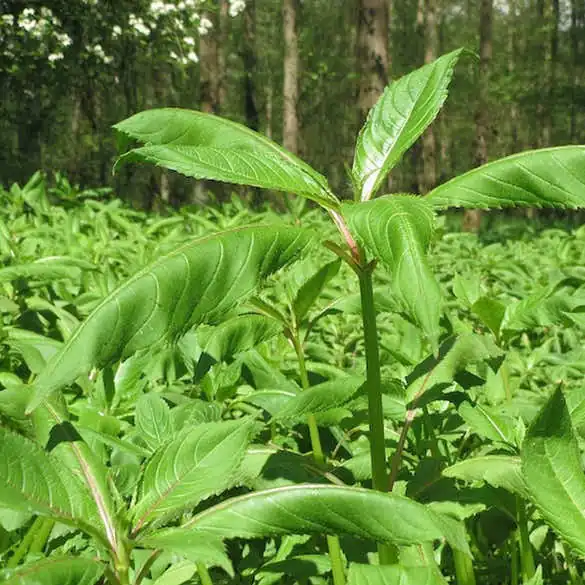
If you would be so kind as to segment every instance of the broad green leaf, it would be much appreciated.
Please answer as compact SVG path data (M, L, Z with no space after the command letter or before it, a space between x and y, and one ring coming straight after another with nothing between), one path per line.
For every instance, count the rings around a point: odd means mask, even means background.
M473 432L496 443L514 444L514 420L501 411L496 411L494 407L491 407L477 403L472 405L468 402L462 402L457 411Z
M225 501L197 515L181 528L168 530L181 533L190 529L208 531L226 538L257 538L294 533L299 534L323 533L328 534L344 533L367 539L400 544L422 543L444 538L458 548L462 547L467 553L467 544L444 523L445 517L435 513L423 505L405 497L352 487L308 484L278 488L254 493Z
M20 566L14 569L6 569L0 572L0 581L6 585L95 585L103 574L105 566L97 560L81 557L66 557L56 556Z
M249 419L215 423L205 423L184 432L157 450L147 464L143 476L138 500L132 512L135 523L135 534L151 521L172 516L187 508L196 506L202 499L221 492L232 484L238 473L241 462L245 454L253 425Z
M59 460L55 455L50 455L35 443L0 426L0 506L18 511L31 512L56 519L71 526L78 527L93 535L103 538L103 533L100 529L100 515L96 504L80 479L67 468L59 464Z
M197 571L196 564L190 561L184 561L173 563L164 573L153 582L153 585L181 585L191 579Z
M522 449L522 470L530 496L544 519L580 556L585 557L585 479L579 447L572 425L570 415L562 391L557 389L529 428Z
M343 405L355 394L364 382L364 378L360 376L347 376L328 381L309 388L304 390L286 402L284 407L275 413L275 418L283 420L288 419L297 419L310 414L314 414L326 411Z
M293 311L298 325L302 322L313 304L317 299L326 285L338 272L341 265L341 260L336 260L325 265L314 274L301 286L292 304Z
M325 555L307 554L290 557L284 560L272 561L262 566L258 571L258 575L275 574L291 576L300 581L331 572L331 563L329 557Z
M495 299L483 296L471 305L470 309L491 331L495 335L496 339L499 339L501 325L506 313L506 305Z
M524 497L528 497L527 490L521 469L521 461L519 457L500 455L486 455L488 456L473 457L455 464L443 470L443 476L455 478L465 481L483 481L495 487L501 487L513 493Z
M438 343L439 331L439 323L442 307L442 296L439 286L427 260L426 254L433 234L434 224L433 212L420 197L406 195L384 196L374 201L343 206L343 211L349 222L350 229L365 246L380 260L387 266L391 274L394 293L400 300L413 319L419 324L434 346Z
M454 383L468 366L482 362L489 363L493 360L497 361L502 355L502 350L496 346L490 336L483 336L467 333L455 338L450 338L441 344L438 357L430 356L417 366L407 378L407 397L409 401L415 400L419 401L425 392L437 385Z
M173 434L173 423L171 416L170 409L165 401L161 397L156 394L151 392L142 396L136 404L135 419L135 424L140 436L145 442L150 449L154 450L161 446L171 438Z
M340 204L329 188L326 179L301 160L266 137L232 121L201 112L174 108L146 110L115 125L116 130L147 144L146 146L132 150L119 158L116 167L125 162L150 162L196 178L222 181L290 192L309 198L328 208L335 208Z
M139 350L174 341L194 325L216 319L250 294L261 279L273 273L297 257L306 249L313 236L303 229L264 226L238 229L197 239L186 244L139 271L110 294L81 325L40 375L34 385L35 391L28 410L33 409L55 390L73 382L78 377L89 372L93 367L103 367L119 359L125 359Z
M275 319L261 315L243 315L228 320L224 322L210 332L202 342L203 351L219 362L230 358L238 353L246 351L275 336L282 331L282 324Z
M485 208L526 207L580 208L585 206L585 145L550 148L520 153L489 163L457 177L437 187L425 197L426 201L437 209L442 209L450 207Z
M408 148L418 139L435 118L440 110L447 96L447 89L451 80L454 67L462 52L461 48L443 56L435 61L416 70L389 85L382 96L370 112L367 120L358 137L353 166L353 175L362 201L370 199L382 184L387 174L399 161Z
M196 563L202 563L208 566L219 566L231 575L233 571L230 561L225 551L225 547L220 537L208 533L191 531L179 534L166 530L162 530L138 539L138 545L154 549L160 549L177 555Z
M446 581L437 568L432 566L424 567L413 567L398 565L380 566L351 563L348 575L348 585L444 585Z

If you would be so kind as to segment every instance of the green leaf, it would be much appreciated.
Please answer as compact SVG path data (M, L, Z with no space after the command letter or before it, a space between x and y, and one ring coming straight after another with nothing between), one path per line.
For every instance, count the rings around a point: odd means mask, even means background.
M20 566L14 569L6 569L0 572L0 581L6 585L94 585L104 572L104 565L94 559L79 557L52 557Z
M135 420L136 427L141 437L150 449L154 450L166 443L173 436L173 424L169 407L165 401L159 396L154 393L149 393L142 396L136 403Z
M578 442L573 429L568 408L561 390L557 389L529 428L521 450L522 469L530 496L544 519L581 557L585 557L585 479Z
M433 234L434 224L434 216L432 211L421 198L407 195L394 195L382 197L374 201L353 205L343 205L343 211L347 218L352 231L369 250L388 267L392 276L394 293L400 300L410 315L421 327L433 345L437 345L439 334L439 322L442 306L442 295L438 284L428 262L426 255Z
M181 585L191 579L197 571L196 564L190 561L182 561L177 563L173 563L163 574L153 582L153 585Z
M514 444L514 420L503 412L497 412L494 408L477 403L472 405L468 402L464 402L458 407L458 412L463 419L469 426L471 430L480 436L488 439L496 443Z
M211 331L207 337L202 341L203 351L211 356L218 362L224 361L239 353L246 351L265 341L279 334L282 330L282 324L273 318L262 315L243 315L225 321Z
M360 376L348 376L334 379L317 385L304 390L286 402L284 407L275 413L275 418L280 420L291 419L298 419L310 414L314 414L326 411L343 405L355 394L364 382L364 378Z
M69 468L60 464L57 457L50 455L37 444L0 426L0 506L18 511L31 512L58 520L68 525L80 528L102 539L100 516L96 504L77 476L70 472Z
M192 326L207 321L213 321L251 293L261 279L273 273L299 256L308 246L313 236L303 229L264 226L238 229L194 240L182 246L136 273L108 296L79 327L34 383L35 390L29 408L30 412L55 390L73 382L78 377L89 372L94 367L103 367L119 359L124 359L140 350L175 341Z
M527 490L521 469L521 461L519 457L500 455L487 455L489 456L473 457L455 464L443 470L443 476L455 478L465 481L483 481L495 487L501 487L513 493L526 498L528 494Z
M0 269L0 282L6 282L22 278L26 278L42 280L75 279L79 278L83 270L88 270L93 271L98 270L96 266L84 260L70 257L60 256L55 256L39 259L32 263L9 266Z
M483 208L528 207L580 208L585 206L585 146L564 146L520 153L487 164L454 178L431 191L424 199L436 208L441 209L450 207Z
M444 585L446 582L437 568L432 566L420 567L411 567L399 565L380 566L351 563L348 575L348 585Z
M382 184L386 176L406 151L422 134L435 118L447 97L447 89L451 80L454 67L462 52L461 48L443 56L431 63L420 68L389 85L380 99L370 112L367 120L358 137L353 166L353 174L362 201L370 199Z
M187 430L174 439L157 450L147 464L143 475L138 502L132 511L132 515L135 520L135 534L151 521L172 516L187 508L196 506L202 499L218 493L229 487L237 476L241 462L245 454L251 433L252 423L248 418L244 420L202 424Z
M301 534L335 534L344 533L367 539L400 544L412 544L448 538L449 542L458 548L462 546L467 553L467 544L445 524L446 518L409 498L360 488L307 484L277 488L253 493L223 502L197 515L181 528L169 530L186 531L190 529L208 531L226 538L256 538L294 533Z
M467 333L455 338L449 338L441 344L438 357L430 356L417 366L407 378L407 401L418 400L435 385L450 384L457 380L459 375L463 373L468 366L482 362L488 362L499 359L502 355L502 350L496 346L490 336L483 336Z
M226 554L224 545L220 537L207 533L190 531L186 533L179 534L166 530L161 530L139 539L138 544L147 548L160 549L177 555L196 563L202 563L208 566L219 566L231 575L233 571L230 560Z
M337 275L341 265L341 260L339 259L325 265L320 269L303 284L297 293L292 305L297 324L301 323L307 314L313 304L318 298L324 288L331 279Z
M336 208L339 202L330 190L325 178L301 160L266 137L237 123L205 113L175 108L145 110L115 125L116 129L139 141L146 143L145 147L134 149L119 158L116 167L125 162L150 162L196 178L222 181L290 192L309 198L328 208Z

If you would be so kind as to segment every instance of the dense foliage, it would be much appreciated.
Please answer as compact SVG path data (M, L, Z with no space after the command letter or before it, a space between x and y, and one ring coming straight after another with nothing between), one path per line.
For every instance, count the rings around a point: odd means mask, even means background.
M302 198L285 222L271 211L253 215L234 200L220 211L189 209L165 218L129 211L107 192L78 192L61 176L49 191L41 174L1 195L6 199L0 242L7 265L1 269L3 326L0 404L0 514L5 581L12 584L103 583L118 585L201 583L372 583L541 583L546 579L577 582L585 549L585 477L581 464L582 392L580 388L583 297L583 233L552 230L508 244L481 245L473 236L449 235L436 212L448 208L539 206L566 209L585 208L585 146L569 146L528 151L480 166L439 186L423 197L407 194L381 195L388 174L438 114L462 51L457 49L390 85L371 111L358 137L351 174L355 201L342 204L323 175L269 139L241 125L205 113L172 108L144 111L115 125L127 148L115 167L143 161L193 177L294 193Z

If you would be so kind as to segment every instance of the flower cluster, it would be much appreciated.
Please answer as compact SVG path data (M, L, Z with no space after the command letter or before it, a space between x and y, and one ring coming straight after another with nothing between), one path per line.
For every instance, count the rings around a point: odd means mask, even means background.
M235 17L239 15L245 8L245 0L229 0L229 12L230 16Z

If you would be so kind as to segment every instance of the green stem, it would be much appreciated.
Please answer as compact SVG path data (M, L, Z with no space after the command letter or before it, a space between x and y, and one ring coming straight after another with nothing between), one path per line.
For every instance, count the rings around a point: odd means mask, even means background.
M202 585L213 585L211 577L205 565L201 563L197 563L196 565L200 580Z
M525 502L517 495L518 527L520 539L520 557L522 580L526 581L532 578L535 573L535 563L531 544L529 539L528 522L526 511Z
M518 543L519 535L517 530L511 536L509 540L510 557L511 577L511 585L519 585L519 574L518 551Z
M37 534L41 529L45 519L41 517L37 517L32 523L24 537L21 541L13 556L7 561L6 568L13 568L17 567L22 559L26 556L33 541Z
M345 585L345 568L338 536L327 535L328 550L332 568L333 580L334 585ZM308 424L313 456L317 463L321 465L325 465L325 458L321 443L317 421L313 413L308 416ZM308 389L310 384L306 367L306 363L303 349L297 330L291 333L291 338L297 357L301 382L303 389Z
M476 581L472 561L467 555L460 551L453 549L453 557L454 561L457 585L476 585Z
M33 540L30 546L29 553L41 553L43 550L48 540L55 523L55 521L50 518L45 518L42 523Z
M373 488L378 491L386 492L389 490L385 446L384 419L381 385L380 361L372 278L373 265L362 266L358 274L359 278L366 362L367 378L369 429ZM398 562L398 550L393 545L378 543L378 554L380 564L394 564Z
M571 554L570 549L563 542L561 545L562 547L568 572L569 572L570 580L571 585L583 585L583 581L576 567Z

